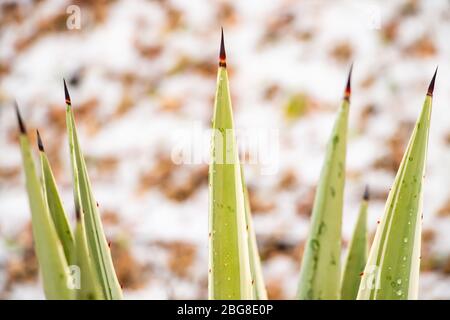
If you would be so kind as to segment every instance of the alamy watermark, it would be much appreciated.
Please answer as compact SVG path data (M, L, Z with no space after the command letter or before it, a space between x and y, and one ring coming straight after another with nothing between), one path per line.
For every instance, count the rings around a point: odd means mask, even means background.
M69 276L67 280L67 287L72 290L77 290L81 289L81 271L79 266L77 265L70 265L69 268Z
M71 5L66 8L66 12L68 15L66 22L67 29L72 30L80 30L81 28L81 10L79 6L75 5Z
M254 165L258 166L262 175L272 175L277 173L279 168L279 130L275 128L256 127L244 129L203 129L201 122L193 122L189 129L175 132L175 143L171 152L171 159L176 164L208 164L213 161L216 164L234 164L238 163Z
M378 290L380 289L380 270L379 266L374 265L370 265L368 266L367 266L364 272L364 276L361 280L360 288L362 289L366 289L373 290L373 289Z
M380 6L376 4L372 3L373 4L366 4L362 3L360 8L362 13L361 18L366 27L372 30L380 30L381 28L381 13Z

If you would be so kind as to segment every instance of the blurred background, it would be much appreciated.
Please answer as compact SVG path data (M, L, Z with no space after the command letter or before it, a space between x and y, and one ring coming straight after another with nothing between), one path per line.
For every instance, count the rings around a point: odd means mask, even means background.
M65 130L65 109L62 79L66 79L70 90L81 142L120 281L128 299L203 299L207 297L208 243L208 215L207 162L180 164L173 160L180 136L191 138L194 130L207 131L211 124L221 25L224 29L236 128L244 130L273 130L278 133L274 171L269 174L262 172L260 164L246 164L245 168L258 243L269 297L273 299L292 299L295 294L304 240L307 234L315 189L323 159L326 144L343 91L350 63L354 62L343 232L344 254L354 223L365 184L370 184L369 227L373 235L414 123L419 113L434 69L439 64L435 93L424 193L422 265L420 299L450 299L450 64L450 4L449 0L423 1L269 1L135 0L123 1L5 0L0 2L0 299L42 299L43 295L32 245L29 208L25 191L13 101L18 100L31 138L35 140L34 129L39 128L70 218L74 219L69 155Z

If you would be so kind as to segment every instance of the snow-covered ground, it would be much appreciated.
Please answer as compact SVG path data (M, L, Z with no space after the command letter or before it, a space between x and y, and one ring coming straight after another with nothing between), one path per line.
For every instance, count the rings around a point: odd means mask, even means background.
M39 127L69 213L73 220L71 178L64 120L63 77L68 81L81 141L116 263L126 298L147 299L207 298L207 238L208 202L206 157L215 86L220 27L224 26L230 82L236 125L244 137L265 131L275 137L268 164L246 164L245 171L250 190L256 230L270 298L289 299L294 297L303 242L308 230L310 208L332 122L341 98L350 64L354 62L353 83L343 230L345 241L351 234L364 185L369 184L372 191L369 216L370 229L374 231L413 123L419 112L434 69L439 65L434 101L424 193L424 240L422 256L421 298L450 299L450 89L450 6L448 1L277 1L261 0L232 2L197 0L146 1L142 0L114 1L5 1L0 2L0 298L44 298L37 278L28 223L30 215L23 181L13 101L18 101L30 133ZM175 163L177 151L186 141L196 146L190 163ZM71 5L77 5L81 12L80 29L68 29L66 22L78 11L65 10ZM287 114L289 101L294 101L305 110Z

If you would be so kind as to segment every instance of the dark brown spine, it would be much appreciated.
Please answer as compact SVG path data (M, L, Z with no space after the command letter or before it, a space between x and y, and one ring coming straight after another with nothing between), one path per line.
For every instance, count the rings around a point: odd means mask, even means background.
M353 62L352 64L349 71L348 78L344 94L344 100L350 101L351 91L351 79L353 67Z
M26 128L22 118L20 112L17 102L15 102L15 106L16 114L18 122L19 129L21 134L26 134Z
M432 79L430 83L428 88L427 95L431 97L433 96L434 89L436 76L437 75L438 67L436 67L436 69Z
M64 87L65 96L65 100L66 104L70 106L71 104L71 100L68 89L66 83L65 79L63 79Z
M224 38L223 27L221 30L221 41L219 57L219 67L227 68L226 67L226 55L224 42Z
M81 220L81 213L79 204L77 200L75 200L75 212L76 220L79 221Z
M39 130L36 130L37 136L37 141L38 147L41 152L45 152L42 140L40 135Z
M369 188L368 184L367 186L366 184L363 196L363 200L368 201L370 197Z

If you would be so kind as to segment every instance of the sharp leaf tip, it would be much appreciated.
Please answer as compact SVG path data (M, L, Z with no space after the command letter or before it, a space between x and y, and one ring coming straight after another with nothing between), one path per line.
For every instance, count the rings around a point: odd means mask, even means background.
M76 200L75 202L75 212L76 220L79 221L81 220L81 213L79 204Z
M45 152L42 140L40 135L39 130L36 130L37 136L37 141L38 147L41 152Z
M15 101L15 106L16 114L18 122L19 129L21 134L26 134L26 128L20 113L19 107L17 101Z
M224 37L223 28L221 28L221 42L220 46L219 61L219 67L226 67L226 54L225 50Z
M436 67L436 69L431 81L428 88L427 95L431 97L433 96L434 89L436 76L437 75L438 67Z
M349 72L346 86L344 95L344 99L349 100L351 95L351 81L353 66L353 62L350 67L350 68Z
M367 185L366 184L363 196L363 200L368 201L370 197L369 186Z
M64 86L65 98L66 104L71 105L71 100L69 92L67 86L65 79L63 79Z

